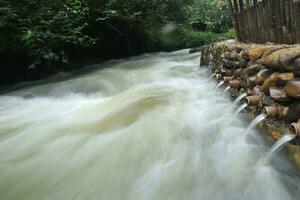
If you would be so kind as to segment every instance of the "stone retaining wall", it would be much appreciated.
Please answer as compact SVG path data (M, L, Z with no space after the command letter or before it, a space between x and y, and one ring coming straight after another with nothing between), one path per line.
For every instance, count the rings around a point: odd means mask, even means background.
M288 133L297 135L297 138L287 147L291 153L291 157L300 167L300 120L298 124L300 117L300 45L285 45L263 44L246 44L229 41L213 44L202 49L201 65L211 65L212 73L216 73L214 77L220 81L224 80L227 85L231 86L231 94L234 98L245 91L249 96L244 100L249 104L247 108L250 114L254 116L264 113L268 116L264 124L273 139L278 139L284 134Z

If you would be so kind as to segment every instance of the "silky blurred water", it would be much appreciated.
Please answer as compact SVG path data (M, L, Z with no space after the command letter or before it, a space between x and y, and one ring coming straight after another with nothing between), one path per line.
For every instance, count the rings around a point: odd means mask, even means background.
M149 54L129 59L110 61L98 66L93 66L88 72L81 75L61 74L40 82L24 89L4 94L0 98L0 200L88 200L92 199L111 200L251 200L279 200L300 199L299 175L283 154L279 154L270 165L260 162L268 153L270 146L256 130L249 138L243 136L248 121L239 115L233 116L235 110L230 108L231 102L225 95L221 101L215 91L217 84L210 76L208 67L198 67L200 53L188 54L188 49L176 52Z

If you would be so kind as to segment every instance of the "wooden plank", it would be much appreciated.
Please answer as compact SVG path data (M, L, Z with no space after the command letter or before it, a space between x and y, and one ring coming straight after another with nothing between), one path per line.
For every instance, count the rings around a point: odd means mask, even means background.
M300 43L300 1L294 1L294 6L293 4L294 10L294 19L295 21L294 20L295 25L294 23L295 29L295 41L298 43Z
M265 42L286 43L291 44L296 42L300 43L300 0L232 0L228 0L232 14L237 35L241 39L238 41L249 42L259 42L263 43Z

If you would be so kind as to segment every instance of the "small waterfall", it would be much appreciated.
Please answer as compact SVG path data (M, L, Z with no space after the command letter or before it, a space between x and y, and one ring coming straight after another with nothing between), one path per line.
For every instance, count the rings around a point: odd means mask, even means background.
M218 84L215 89L216 90L222 86L222 85L226 82L222 81L219 83Z
M247 93L243 93L239 95L235 100L232 105L233 106L237 105L239 102L247 96Z
M230 86L227 86L223 92L221 96L223 96L227 93L226 92L230 90Z
M238 114L245 109L248 105L249 104L245 103L241 105L236 111L233 116L234 118L237 117Z
M279 139L278 140L272 147L270 151L267 156L265 161L268 163L272 160L275 155L287 144L294 139L295 139L296 136L291 134L286 134L284 135Z
M267 116L265 114L261 114L257 116L248 126L245 131L244 135L247 136L253 128L254 128L261 122L265 120Z
M211 75L210 78L212 78L216 76L216 73L215 73Z

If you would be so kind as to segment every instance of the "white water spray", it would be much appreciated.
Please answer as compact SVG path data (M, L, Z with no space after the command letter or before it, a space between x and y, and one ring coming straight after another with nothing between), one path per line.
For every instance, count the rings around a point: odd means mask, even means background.
M268 163L272 160L281 149L285 147L287 143L288 143L294 139L295 139L296 136L291 134L286 134L284 135L279 139L278 140L272 147L270 151L265 160Z
M253 128L254 128L260 123L265 120L267 116L265 114L261 114L257 116L248 126L245 131L244 135L247 136L248 136L248 135L251 131Z
M232 105L232 107L236 106L238 103L246 97L247 97L247 93L243 93L239 95L235 100Z
M233 116L233 118L237 117L239 113L243 111L248 105L249 104L245 103L241 105L236 111Z
M244 129L237 125L246 123L237 117L234 121L239 123L229 125L223 120L234 114L224 112L229 105L217 101L218 96L213 93L216 83L208 78L205 67L198 67L200 54L187 55L188 50L177 51L179 52L151 54L125 60L107 62L80 76L67 76L62 80L65 75L54 77L49 81L42 81L37 85L0 96L0 199L7 200L91 200L95 199L112 200L199 200L251 200L255 199L272 200L295 200L299 197L296 189L300 179L295 175L291 177L274 169L270 166L259 166L257 163L266 152L263 144L250 144L242 136Z

